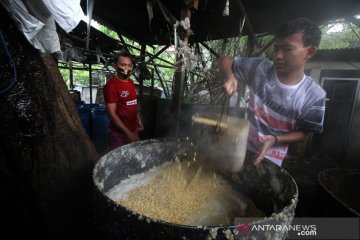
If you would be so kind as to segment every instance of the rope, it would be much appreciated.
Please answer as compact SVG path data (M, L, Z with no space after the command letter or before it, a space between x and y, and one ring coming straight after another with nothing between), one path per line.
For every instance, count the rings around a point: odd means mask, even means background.
M0 94L2 94L8 91L15 83L17 79L16 66L7 47L1 30L0 29L0 34L1 42L10 61L13 67L13 78L9 85L3 89L0 90Z
M223 115L227 100L227 96L225 94L224 99L224 101L223 102L221 111L220 118L217 122L216 126L216 130L219 131L220 129L220 127L222 120ZM228 112L229 108L228 108L226 113L226 117L228 116Z

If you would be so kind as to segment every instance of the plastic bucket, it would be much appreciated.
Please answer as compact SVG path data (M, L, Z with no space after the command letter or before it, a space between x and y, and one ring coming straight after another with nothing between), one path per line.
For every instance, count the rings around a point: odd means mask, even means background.
M83 126L87 133L90 138L92 137L91 128L92 116L92 112L90 108L79 108L78 111L80 118L81 121Z
M106 108L102 106L95 107L92 113L92 140L98 150L101 149L106 148L106 147L108 143L108 131L109 119L106 110Z
M100 104L82 104L79 108L85 109L89 109L93 112L95 109L100 108L105 108L105 106Z

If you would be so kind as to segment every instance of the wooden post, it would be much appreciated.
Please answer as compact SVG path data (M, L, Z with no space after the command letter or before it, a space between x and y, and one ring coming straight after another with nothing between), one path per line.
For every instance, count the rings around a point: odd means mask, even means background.
M99 157L93 144L87 135L76 107L55 61L51 54L41 54L31 45L5 10L0 6L0 27L3 37L6 41L10 55L17 59L13 63L1 64L1 84L10 82L13 75L13 67L17 68L17 81L5 92L1 95L0 116L0 134L1 138L0 151L0 195L1 203L0 208L1 218L6 220L1 223L1 239L90 239L97 235L93 228L92 203L93 191L92 170ZM6 60L6 49L0 46L0 56Z
M92 95L92 66L93 65L89 64L89 80L90 90L89 88L90 92L90 104L94 103L93 102Z
M154 94L154 68L152 68L151 73L151 96L155 95Z
M211 53L217 58L220 58L220 55L212 49L205 43L204 42L200 42L201 44L202 45Z
M139 87L139 95L142 96L143 94L143 84L144 76L142 72L145 67L146 69L146 65L142 62L145 62L146 46L146 44L141 44L140 59L141 62L139 67L140 71L139 82L140 86Z
M170 97L170 91L168 89L166 84L165 83L165 79L164 82L159 71L158 70L156 65L154 65L154 69L159 79L161 85L163 89L164 93L167 99L168 98Z
M69 66L69 75L70 85L70 89L72 90L74 89L73 76L73 63L70 59Z
M185 73L185 69L182 56L181 56L176 55L176 67L174 77L173 99L173 110L175 114L176 118L176 126L175 131L176 136L180 136L180 123L182 103L184 95L184 85ZM187 16L190 20L191 14L191 10L187 7L185 7L181 9L181 20L184 20ZM183 38L184 44L187 44L189 35L188 29L185 33L184 40Z
M204 69L206 68L206 64L202 56L202 53L200 48L199 43L196 43L196 48L201 61L202 65ZM210 98L210 102L212 105L213 101L213 97L212 90L210 82L210 79L206 79L205 78L208 89Z

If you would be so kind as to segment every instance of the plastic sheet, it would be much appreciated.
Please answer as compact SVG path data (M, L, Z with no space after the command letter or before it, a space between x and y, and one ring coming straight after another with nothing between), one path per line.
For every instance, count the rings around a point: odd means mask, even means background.
M19 30L23 32L28 41L37 49L38 49L43 53L47 52L54 53L61 53L60 44L55 25L55 20L67 33L77 26L84 14L80 6L80 0L74 1L70 0L52 1L47 0L39 1L25 1L26 5L20 0L4 0L0 2L10 14L17 24Z
M59 0L55 1L47 0L43 0L45 5L47 6L49 10L52 14L54 16L55 20L60 26L63 29L68 33L69 32L76 27L81 20L81 19L84 15L80 5L80 0Z

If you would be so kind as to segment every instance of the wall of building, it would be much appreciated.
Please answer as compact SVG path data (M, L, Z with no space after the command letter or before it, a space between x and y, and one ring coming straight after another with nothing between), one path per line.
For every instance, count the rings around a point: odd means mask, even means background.
M359 149L360 143L360 94L358 94L358 98L356 104L352 121L350 128L350 132L349 139L346 150L345 155L346 161L355 166L359 168L360 168L360 147Z
M358 80L358 84L357 88L360 89L360 62L322 62L311 62L306 65L306 70L311 77L322 85L324 82L324 78L335 78L340 80L343 79L345 80L348 79ZM359 149L360 141L360 92L358 89L355 96L354 106L352 116L349 122L350 126L342 126L347 129L347 140L346 138L342 159L335 159L340 166L356 168L356 167L360 167L360 147ZM322 144L321 136L317 136L317 137L310 145L314 153L314 149L321 148L321 142Z

